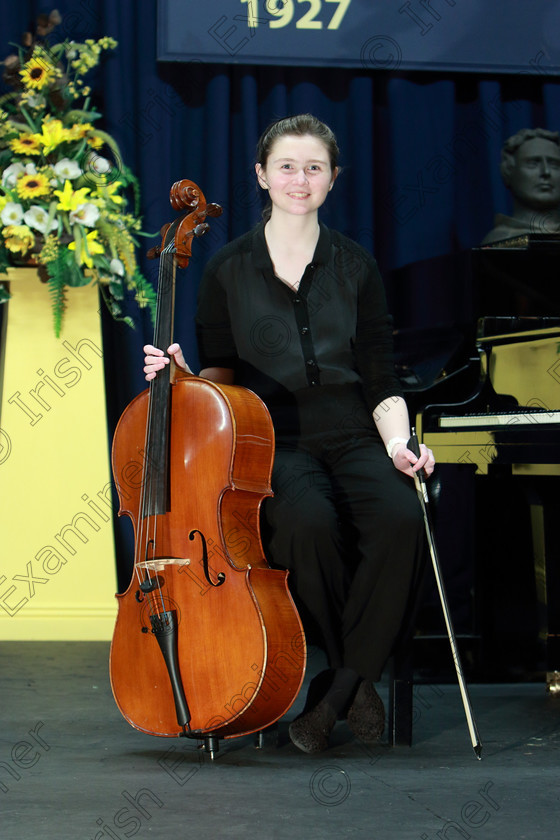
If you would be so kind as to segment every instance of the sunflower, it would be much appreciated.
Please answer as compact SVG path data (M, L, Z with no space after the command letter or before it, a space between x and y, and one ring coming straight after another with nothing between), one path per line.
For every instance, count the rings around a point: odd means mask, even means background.
M21 177L17 182L16 188L18 193L21 198L33 198L50 194L50 184L48 178L39 172L34 174L27 174Z
M12 139L9 144L13 151L19 154L40 155L41 151L38 136L30 133L24 133L19 135L19 137Z
M40 50L34 52L32 57L19 72L23 83L25 87L40 90L50 83L58 74L56 67L47 59L47 54Z

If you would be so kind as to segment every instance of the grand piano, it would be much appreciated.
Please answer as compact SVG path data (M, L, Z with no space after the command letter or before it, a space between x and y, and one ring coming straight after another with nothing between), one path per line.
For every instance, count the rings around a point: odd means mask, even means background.
M438 464L460 465L476 475L475 484L486 484L487 508L497 502L496 494L502 492L505 477L520 482L529 511L538 634L539 660L546 675L547 690L560 693L560 540L556 535L560 509L560 236L533 234L475 249L469 255L467 321L459 331L459 341L447 348L446 366L430 378L416 373L412 364L403 363L401 373L407 397L414 408L418 438L433 450ZM508 517L500 524L503 532L517 529L516 513ZM502 563L502 574L507 575L507 556Z

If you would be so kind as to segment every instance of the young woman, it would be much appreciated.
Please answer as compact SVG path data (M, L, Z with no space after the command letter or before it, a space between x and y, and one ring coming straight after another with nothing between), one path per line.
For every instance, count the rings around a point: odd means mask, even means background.
M336 719L345 718L354 734L362 740L376 740L383 733L385 712L375 687L402 625L424 545L423 519L411 476L421 468L428 476L434 469L433 454L422 445L419 460L407 447L410 431L408 412L393 365L391 321L387 311L383 285L374 259L365 249L319 222L318 213L339 173L337 142L330 129L309 114L279 120L265 131L257 147L256 176L271 200L260 224L222 249L208 262L200 289L196 322L203 377L219 383L246 386L263 398L273 418L276 446L272 480L274 497L263 502L262 539L270 564L290 570L289 584L307 629L326 651L331 669L314 680L304 711L289 727L292 743L307 753L325 749ZM144 371L149 381L170 360L161 349L147 345ZM179 344L166 349L180 367L189 371Z

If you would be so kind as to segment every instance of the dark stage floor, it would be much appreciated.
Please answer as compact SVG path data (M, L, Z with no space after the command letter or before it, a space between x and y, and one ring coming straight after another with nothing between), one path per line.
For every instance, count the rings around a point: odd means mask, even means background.
M301 709L303 694L279 726L279 746L271 739L258 751L249 737L222 742L214 762L191 741L157 738L141 734L127 724L114 705L108 678L108 643L13 643L1 645L2 725L0 756L1 837L11 840L79 840L137 838L259 838L263 840L311 838L362 837L372 840L470 840L531 840L557 837L559 816L558 749L560 745L560 695L547 695L541 683L470 685L471 700L483 744L483 759L478 762L472 750L458 688L454 684L416 687L413 747L391 748L385 742L370 748L353 739L344 722L337 724L329 751L316 756L303 755L288 741L287 723ZM321 654L311 651L310 672L319 670Z

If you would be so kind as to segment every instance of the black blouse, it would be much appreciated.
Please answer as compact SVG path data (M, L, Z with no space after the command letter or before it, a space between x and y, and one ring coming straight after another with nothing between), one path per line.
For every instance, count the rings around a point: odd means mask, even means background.
M222 367L235 369L235 383L251 389L267 403L277 405L301 389L361 383L365 400L371 412L385 398L403 393L394 371L392 332L392 320L388 314L384 288L375 260L366 250L343 235L322 225L313 259L304 272L299 288L296 292L275 276L264 235L264 224L260 223L252 230L225 246L208 262L200 288L196 321L201 367Z

